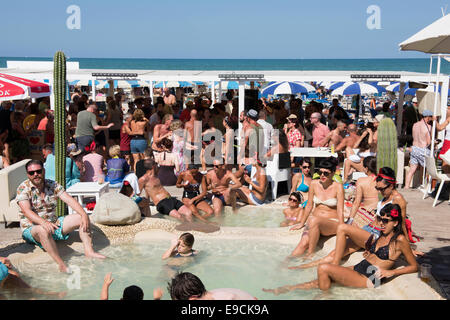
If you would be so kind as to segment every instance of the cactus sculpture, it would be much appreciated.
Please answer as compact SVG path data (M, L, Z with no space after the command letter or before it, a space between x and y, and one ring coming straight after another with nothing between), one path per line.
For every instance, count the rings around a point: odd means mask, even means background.
M394 122L389 118L384 118L379 124L377 131L378 131L377 148L377 170L383 167L389 167L393 169L397 174L397 145L398 147L397 131Z
M65 106L66 90L66 58L64 53L60 51L57 51L54 57L54 75L53 88L55 100L54 110L55 108L54 121L55 144L54 148L55 152L55 171L56 181L65 188L66 146L65 126L66 112ZM66 207L65 203L60 200L58 200L56 212L57 216L64 216Z

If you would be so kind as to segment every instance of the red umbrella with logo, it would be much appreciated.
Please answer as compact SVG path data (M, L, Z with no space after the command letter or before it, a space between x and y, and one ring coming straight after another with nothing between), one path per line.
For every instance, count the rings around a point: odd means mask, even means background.
M1 73L0 74L0 102L6 100L18 100L30 98L38 98L46 96L50 96L50 87L48 84L32 80L17 77Z

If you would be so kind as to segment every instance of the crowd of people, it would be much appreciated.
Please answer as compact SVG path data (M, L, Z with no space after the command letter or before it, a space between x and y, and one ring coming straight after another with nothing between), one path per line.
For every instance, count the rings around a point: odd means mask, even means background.
M298 243L288 258L303 256L313 257L320 237L337 236L336 247L326 258L289 268L317 267L318 281L263 290L277 294L297 289L319 288L326 291L333 282L352 287L373 287L394 276L418 271L415 256L423 254L411 248L414 239L405 199L397 188L396 173L388 166L377 170L376 157L378 137L377 128L383 118L397 119L397 106L389 101L384 102L382 108L372 110L362 123L342 107L335 98L328 107L313 100L304 106L302 100L292 95L289 101L261 99L251 100L245 110L239 114L237 100L230 91L221 102L214 103L206 96L198 96L184 104L167 88L153 102L150 97L138 97L124 109L122 93L107 98L105 111L79 91L73 93L68 110L67 127L66 188L78 182L106 182L138 203L143 216L150 216L149 205L154 205L159 213L182 221L210 223L209 217L221 215L226 205L236 209L237 204L259 206L271 200L266 164L277 159L279 169L291 169L292 190L286 190L289 196L281 226L303 231ZM28 179L19 186L16 200L21 210L21 227L25 241L45 249L64 273L67 269L54 244L56 240L66 240L70 232L78 228L87 257L105 258L93 250L89 220L83 208L55 180L53 113L47 97L38 102L19 101L14 103L4 102L0 111L0 162L2 167L29 157L26 138L31 129L45 131L42 160L30 160L26 166ZM419 114L416 99L404 110L401 144L411 145L410 168L404 185L407 189L418 166L424 166L425 156L430 154L432 112L426 110ZM252 298L247 292L207 291L199 279L191 274L182 272L171 281L169 291L173 299L240 297L246 299ZM338 154L337 158L313 159L291 156L293 147L327 147ZM196 254L188 237L177 241L164 255L163 259ZM366 250L365 259L355 266L344 268L339 265L343 257L362 248ZM55 214L57 198L67 203L77 214L58 218ZM437 126L437 130L448 130L441 155L450 147L450 116L445 122ZM124 291L124 299L130 296L143 298L142 289L133 287ZM114 279L108 273L102 293L102 299L108 299L107 289ZM168 185L184 189L179 200L167 190ZM406 258L407 268L391 269L402 254ZM364 176L352 182L352 172L363 172ZM159 299L163 292L159 289L154 292L155 299ZM8 261L3 260L1 265L13 271ZM346 191L353 184L353 195ZM449 165L444 163L443 170L448 170Z

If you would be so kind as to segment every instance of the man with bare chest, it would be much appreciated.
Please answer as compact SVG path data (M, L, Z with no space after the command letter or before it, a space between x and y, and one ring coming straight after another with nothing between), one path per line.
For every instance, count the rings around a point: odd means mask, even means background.
M425 162L425 157L430 155L430 151L428 147L431 143L431 136L433 113L429 110L424 110L422 113L423 118L419 121L414 124L412 129L413 141L413 145L411 150L410 159L410 169L405 179L405 189L409 189L412 178L419 165L423 167Z
M347 147L353 148L353 147L360 137L357 133L357 128L355 124L349 124L347 128L347 130L349 135L343 139L335 149L336 152L344 150L344 152Z
M342 136L345 132L347 128L347 126L344 122L340 121L337 122L337 127L328 134L326 138L321 141L320 146L324 147L334 145L334 147L337 147L343 139L343 136Z
M169 215L182 221L185 220L192 222L192 211L180 201L168 193L161 184L161 181L156 176L155 167L156 169L155 163L153 159L147 159L144 163L144 167L146 172L139 180L139 189L144 189L146 194L152 201L156 207L158 212L164 215Z
M238 179L234 175L231 171L227 170L226 171L225 162L217 159L213 160L214 169L209 171L206 175L206 180L208 188L212 193L212 197L211 199L214 211L214 213L216 216L220 215L225 205L230 204L230 191L233 189L239 189L242 185ZM234 182L232 186L230 186L230 182Z
M176 99L175 95L174 95L170 93L170 89L166 87L165 89L164 87L164 94L163 98L164 100L164 104L167 105L172 106L176 104Z

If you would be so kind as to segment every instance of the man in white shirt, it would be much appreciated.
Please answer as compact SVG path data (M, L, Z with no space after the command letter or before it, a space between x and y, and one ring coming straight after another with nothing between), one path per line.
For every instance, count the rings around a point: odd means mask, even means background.
M270 148L271 143L271 139L273 130L273 126L265 120L267 119L267 113L263 110L259 112L259 120L256 122L262 126L263 127L264 133L264 154L266 154Z

